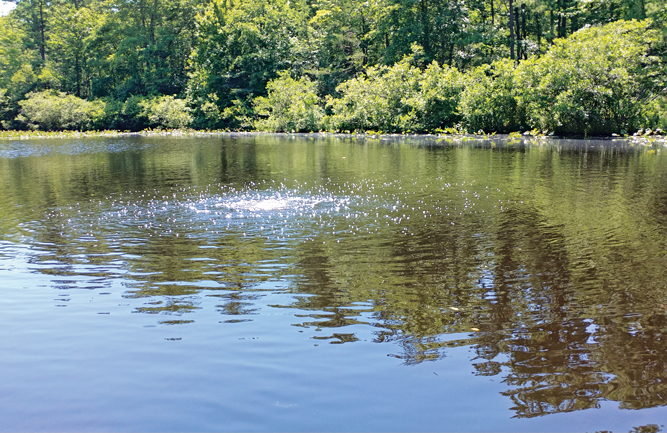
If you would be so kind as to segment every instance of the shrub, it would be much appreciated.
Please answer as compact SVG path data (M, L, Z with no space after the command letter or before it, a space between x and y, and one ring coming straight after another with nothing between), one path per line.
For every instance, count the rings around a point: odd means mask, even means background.
M458 109L463 84L462 74L455 69L432 62L423 72L411 64L414 56L408 56L391 67L382 66L369 68L366 74L338 85L337 91L341 93L341 99L328 98L328 105L334 114L329 118L330 128L340 130L377 130L389 132L423 132L452 126L460 120Z
M471 131L483 130L489 132L510 132L525 129L524 114L515 97L517 91L515 81L514 62L510 60L499 60L491 64L478 67L468 72L464 77L464 88L460 103L460 108L463 124Z
M197 97L193 94L189 94L188 99L188 104L194 107L193 111L192 111L194 118L192 125L195 129L217 129L224 124L225 117L218 105L219 98L216 93L210 93L210 94ZM232 102L232 107L235 107L236 100ZM236 115L236 113L231 115Z
M19 101L20 113L16 120L32 129L51 130L86 130L94 128L98 119L102 118L105 105L104 101L89 101L64 93L47 90L45 91L28 93L25 100Z
M124 101L108 98L104 100L105 104L103 114L97 123L103 128L125 131L138 131L149 127L149 122L147 116L143 115L142 108L139 104L147 99L141 96L133 96Z
M123 107L123 101L110 98L106 98L102 100L105 102L104 111L101 117L97 122L101 129L127 130L128 129L121 126L121 115Z
M519 101L526 109L529 122L537 128L563 134L606 134L629 132L648 125L651 117L651 101L665 89L665 73L658 57L651 55L651 45L658 41L658 33L650 29L650 21L633 21L616 21L604 26L583 28L566 39L556 40L554 45L542 58L521 64L517 71L517 83L521 90L518 96Z
M655 124L664 131L667 131L667 94L655 100L656 111L656 115L657 119L656 118Z
M136 105L142 110L134 116L147 118L150 126L160 128L184 128L188 126L192 123L193 119L190 108L186 105L186 100L176 98L170 95L141 100Z
M240 130L251 130L255 121L254 118L254 111L253 104L254 100L249 98L242 99L235 99L231 101L231 105L222 110L220 115L226 125L227 129Z
M135 131L145 129L149 127L149 122L146 110L143 108L147 98L143 96L136 95L128 98L123 104L120 113L120 120L127 128L121 128Z
M458 110L463 87L463 75L456 69L446 65L440 66L434 61L425 70L419 80L420 91L417 100L408 100L408 105L414 107L418 115L419 123L414 129L421 131L431 131L441 128L451 127L460 121L461 117Z
M324 112L320 104L322 100L317 96L315 83L304 77L298 80L293 79L287 70L279 73L279 77L269 82L267 86L268 96L255 98L253 102L256 115L261 117L254 123L255 129L269 131L285 131L308 132L320 130Z
M9 98L7 95L7 90L5 89L0 88L0 121L4 119L6 115L9 111L10 110L9 105Z
M400 132L414 130L419 128L418 108L413 106L420 97L419 93L421 72L418 68L411 66L407 58L391 67L382 66L369 68L366 73L356 78L341 83L336 89L342 96L336 99L329 97L327 103L333 114L330 119L330 128L338 130L377 130L389 132Z

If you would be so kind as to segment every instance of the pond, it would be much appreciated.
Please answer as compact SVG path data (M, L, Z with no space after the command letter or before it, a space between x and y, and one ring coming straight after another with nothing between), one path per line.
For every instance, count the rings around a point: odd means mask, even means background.
M226 135L205 137L133 137L0 141L0 288L1 292L0 415L2 430L279 431L601 431L656 430L667 418L667 154L658 147L636 146L626 141L494 139L367 138L311 135Z

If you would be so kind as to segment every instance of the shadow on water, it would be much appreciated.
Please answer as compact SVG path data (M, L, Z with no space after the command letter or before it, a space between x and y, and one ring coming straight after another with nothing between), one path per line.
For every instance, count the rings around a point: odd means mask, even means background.
M290 312L303 337L322 343L358 344L362 327L406 366L447 359L450 348L468 346L474 350L474 375L501 378L516 418L596 408L604 401L615 401L623 410L663 406L667 400L666 275L667 162L663 153L617 144L590 142L511 143L434 141L425 146L397 141L334 139L307 140L257 136L247 138L176 140L140 138L101 143L99 152L58 151L60 143L28 142L18 155L8 151L0 161L0 255L10 256L16 243L29 245L29 269L53 277L53 288L103 289L109 280L122 280L134 312L160 315L163 324L185 325L195 320L202 309L215 308L224 324L251 322L274 310ZM271 293L285 296L267 306L261 301Z

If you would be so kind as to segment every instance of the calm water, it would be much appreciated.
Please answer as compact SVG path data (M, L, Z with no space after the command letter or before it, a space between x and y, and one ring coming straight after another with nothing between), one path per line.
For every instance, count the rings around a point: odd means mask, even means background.
M284 430L627 431L639 426L667 424L667 155L658 148L637 148L623 142L568 141L522 142L403 140L262 136L199 138L129 138L0 142L0 430L280 431Z

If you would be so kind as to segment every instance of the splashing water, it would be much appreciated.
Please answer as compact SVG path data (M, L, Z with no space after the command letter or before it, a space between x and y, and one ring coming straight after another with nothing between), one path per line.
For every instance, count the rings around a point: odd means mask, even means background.
M316 210L327 213L345 208L350 202L350 197L339 198L329 194L320 194L302 193L298 191L249 191L235 194L216 195L197 201L188 207L197 212L210 212L214 210L222 210L234 216L242 216L246 215L266 217L268 214L280 211L291 215Z
M485 212L477 206L494 200L501 210L510 201L484 187L450 184L440 177L437 184L420 186L419 194L405 189L411 183L418 186L418 181L373 183L356 182L286 185L270 182L249 184L237 189L233 185L211 184L203 188L189 187L177 187L169 191L130 191L55 211L48 217L61 220L62 234L68 237L94 236L110 239L120 232L132 239L140 239L146 236L171 236L214 240L217 234L234 234L244 237L261 237L266 239L297 240L309 239L318 234L338 242L349 236L375 235L390 227L407 236L414 236L414 229L407 228L406 223L420 215L425 229L435 224L453 225Z

